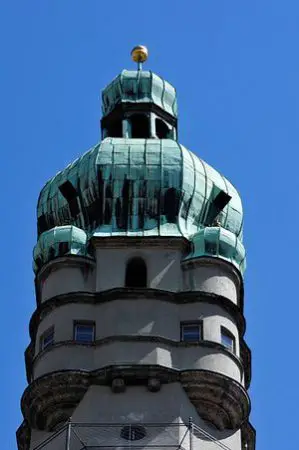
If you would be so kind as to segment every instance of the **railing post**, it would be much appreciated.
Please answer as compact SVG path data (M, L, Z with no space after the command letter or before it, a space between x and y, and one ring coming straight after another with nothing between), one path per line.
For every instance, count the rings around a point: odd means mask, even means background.
M66 450L70 450L71 433L71 417L68 421L67 425L66 434Z
M189 450L193 450L193 424L192 417L189 417L189 422L188 426L189 430Z

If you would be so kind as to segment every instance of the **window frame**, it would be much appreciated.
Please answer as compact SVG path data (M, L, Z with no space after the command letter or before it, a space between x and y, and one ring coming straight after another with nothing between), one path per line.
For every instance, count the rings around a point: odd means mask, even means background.
M39 342L39 348L41 352L54 344L55 330L54 325L53 325L48 328L40 335ZM52 340L48 343L45 346L45 339L49 337L50 336L52 336Z
M73 340L77 343L83 343L90 344L95 342L96 334L96 325L95 321L85 320L74 320L73 325ZM82 340L78 340L76 330L77 326L81 326L91 326L93 331L92 340L88 341Z
M236 339L233 333L228 329L224 326L221 325L220 330L221 345L222 345L229 351L235 354L236 354ZM231 339L232 341L232 347L225 345L222 338L224 336Z
M203 325L203 320L197 320L193 321L189 320L191 321L181 321L180 324L180 340L181 342L194 343L200 342L204 340ZM199 330L199 339L195 340L185 340L184 337L184 327L188 327L189 326L197 326Z

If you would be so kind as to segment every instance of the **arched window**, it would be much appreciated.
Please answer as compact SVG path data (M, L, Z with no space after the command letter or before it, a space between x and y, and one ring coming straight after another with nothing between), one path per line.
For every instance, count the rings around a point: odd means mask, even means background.
M130 117L131 127L131 137L134 138L148 138L150 137L149 128L149 118L144 114L134 114Z
M170 132L170 131L167 125L160 119L156 119L155 124L156 122L156 134L157 138L161 139L165 139L169 138Z
M135 257L130 260L127 265L126 270L125 286L128 287L133 287L142 288L147 286L147 268L145 263L143 259L138 257Z

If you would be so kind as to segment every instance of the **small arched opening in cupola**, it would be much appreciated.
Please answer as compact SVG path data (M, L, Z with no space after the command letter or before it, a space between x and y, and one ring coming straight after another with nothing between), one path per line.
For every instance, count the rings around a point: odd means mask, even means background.
M142 138L146 139L150 137L150 125L148 116L145 114L141 114L137 113L130 116L131 130L131 137L134 138Z
M125 287L136 288L143 288L147 287L147 269L145 261L139 257L134 257L128 261L126 268L125 283Z

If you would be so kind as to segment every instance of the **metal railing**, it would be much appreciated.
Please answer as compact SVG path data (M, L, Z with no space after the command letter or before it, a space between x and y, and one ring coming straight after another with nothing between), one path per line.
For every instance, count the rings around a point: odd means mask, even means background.
M145 449L158 450L162 448L173 450L230 450L232 449L204 430L194 424L191 418L188 424L179 423L165 424L161 423L157 424L152 423L120 424L107 424L75 423L70 421L49 437L33 449L35 450L138 450Z

